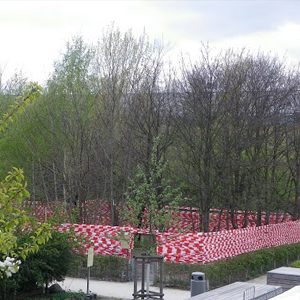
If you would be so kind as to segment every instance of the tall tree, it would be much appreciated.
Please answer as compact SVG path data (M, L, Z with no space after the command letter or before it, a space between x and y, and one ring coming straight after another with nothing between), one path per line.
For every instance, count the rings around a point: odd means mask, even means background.
M23 125L23 133L26 139L26 144L31 160L33 190L41 197L49 201L60 200L73 207L77 204L80 220L84 220L84 201L91 195L92 187L96 183L90 175L92 146L94 135L94 118L95 96L90 88L89 65L94 52L84 42L81 36L73 38L71 42L67 43L66 51L55 64L55 69L47 84L43 97L29 110ZM33 178L40 178L39 182Z
M190 64L183 62L183 78L181 87L183 96L182 99L182 111L179 117L178 130L180 133L181 141L179 153L181 154L182 167L189 190L189 197L195 198L195 203L199 208L204 232L209 230L209 214L211 206L216 197L219 183L217 182L216 165L219 154L217 144L222 123L223 99L224 95L220 94L219 91L225 89L222 85L223 70L222 61L219 57L215 58L211 57L210 48L202 47L200 55L200 61L196 64Z
M289 169L289 173L290 175L288 180L286 180L286 183L289 187L290 192L287 197L286 202L290 203L289 208L293 216L293 220L296 220L300 218L300 149L299 114L299 90L290 98L291 102L290 109L285 111L285 116L284 123L286 132L285 139L286 153L287 165Z
M212 57L209 48L202 47L201 60L195 64L183 64L183 71L184 75L182 89L184 95L182 105L182 111L178 128L182 143L179 148L186 182L191 194L198 199L197 205L200 209L204 230L208 231L209 211L213 204L231 211L231 224L235 229L234 213L236 209L254 209L258 211L257 225L261 225L261 210L269 211L276 208L275 199L279 199L283 196L284 188L279 191L279 187L286 176L286 168L284 167L283 136L284 111L289 107L289 100L295 93L298 83L295 71L288 72L284 63L279 60L262 54L253 55L245 51L237 53L230 50L222 54ZM246 215L244 226L248 225Z
M112 225L118 223L116 207L124 201L124 193L129 182L128 178L135 172L137 164L141 163L149 171L150 155L155 137L162 136L162 127L166 133L170 129L167 111L170 107L170 96L165 93L170 83L165 81L161 86L162 76L162 62L165 48L156 42L151 43L145 33L135 38L130 30L123 33L112 25L103 35L97 46L95 60L93 65L96 79L94 88L98 96L97 122L98 130L96 142L100 150L99 161L99 166L105 170L109 196L111 204ZM170 141L169 136L161 143L160 150L166 147Z

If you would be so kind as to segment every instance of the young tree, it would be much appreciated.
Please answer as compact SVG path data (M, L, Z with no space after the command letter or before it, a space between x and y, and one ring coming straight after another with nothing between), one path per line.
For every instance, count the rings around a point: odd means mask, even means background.
M176 212L182 202L182 195L179 189L172 188L170 184L163 176L166 166L162 159L157 157L157 147L159 138L156 138L152 149L149 170L149 175L139 166L135 178L130 180L130 185L126 194L126 200L123 211L123 221L133 225L139 228L144 228L149 229L150 233L154 230L159 230L162 232L167 228L171 226L176 226Z

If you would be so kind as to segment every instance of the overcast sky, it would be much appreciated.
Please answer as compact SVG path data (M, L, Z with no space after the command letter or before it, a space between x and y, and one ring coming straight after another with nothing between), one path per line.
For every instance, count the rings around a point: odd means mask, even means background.
M53 62L59 58L59 54L64 50L67 41L75 35L80 34L89 42L93 42L98 39L102 31L114 22L116 26L125 31L131 29L137 36L144 31L152 38L163 38L165 42L171 42L176 50L196 54L202 42L207 42L218 49L226 49L230 47L241 49L245 47L251 50L277 53L281 58L285 55L290 59L297 61L300 57L300 1L276 0L261 1L257 0L247 1L243 0L235 1L224 0L220 1L213 0L209 1L200 0L186 1L141 0L137 1L100 1L0 1L0 30L1 34L0 51L0 66L4 71L4 78L9 76L17 69L23 70L30 80L43 82L52 70Z

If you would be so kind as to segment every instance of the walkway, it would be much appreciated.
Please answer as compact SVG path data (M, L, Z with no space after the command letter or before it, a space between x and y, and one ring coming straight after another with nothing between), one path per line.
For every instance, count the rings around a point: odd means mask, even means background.
M89 284L89 288L90 292L95 293L100 296L113 297L121 299L133 299L132 295L133 291L133 282L114 282L110 281L90 280ZM87 283L86 279L72 278L66 278L64 282L59 283L64 290L78 291L82 291L86 293L87 289ZM189 290L183 290L167 288L163 288L164 296L164 300L184 300L190 298L191 294ZM266 275L247 281L248 283L266 284ZM150 287L150 291L158 291L158 288L154 287Z

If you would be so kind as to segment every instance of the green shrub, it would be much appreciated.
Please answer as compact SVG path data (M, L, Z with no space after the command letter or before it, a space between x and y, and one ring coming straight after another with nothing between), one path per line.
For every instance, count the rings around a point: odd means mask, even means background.
M289 266L296 268L300 268L300 261L299 260L294 262Z
M18 287L18 284L16 278L16 274L13 275L13 276L9 278L5 277L0 279L0 299L3 300L10 299L14 299L16 294L16 291Z
M40 286L46 291L49 283L53 281L62 281L68 272L72 257L72 247L75 245L69 241L70 236L66 233L61 233L57 231L53 231L52 236L45 244L41 245L37 253L33 253L27 256L26 260L22 260L19 271L8 278L4 278L0 280L0 300L13 299L16 295L35 290ZM24 236L20 238L18 243L22 245L30 242L30 236Z
M79 299L84 297L85 295L85 293L81 292L68 292L62 291L64 292L59 292L51 295L51 298L44 296L46 297L42 297L44 298L39 297L38 296L38 300L60 300L75 299ZM26 298L22 298L22 300L32 300L37 299L37 298L27 297Z
M90 276L96 278L106 280L129 281L129 268L130 270L129 262L127 259L114 256L105 256L98 254L94 254L94 260L93 265L90 269ZM72 260L68 274L68 276L72 277L76 277L85 278L87 274L87 255L79 254L72 254Z
M62 281L68 272L72 257L72 243L69 242L69 235L65 233L61 233L57 231L52 231L52 238L48 242L41 246L39 251L35 254L30 255L21 265L20 269L18 283L20 287L19 290L25 291L36 287L37 283L47 289L49 283L53 281Z

